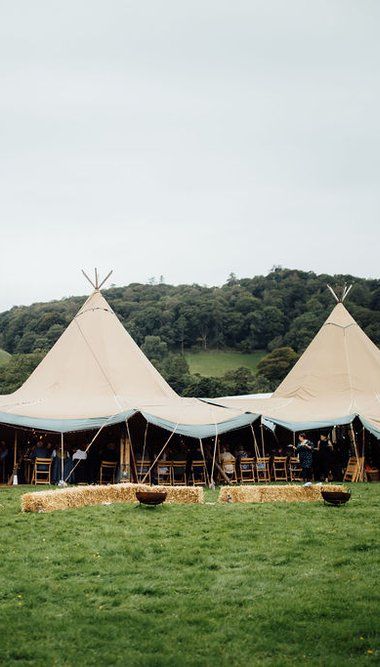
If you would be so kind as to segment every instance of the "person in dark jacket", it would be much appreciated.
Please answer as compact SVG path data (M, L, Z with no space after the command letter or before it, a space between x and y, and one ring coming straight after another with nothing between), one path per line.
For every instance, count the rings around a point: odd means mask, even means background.
M333 450L333 445L328 435L321 434L318 443L317 447L319 456L318 455L319 463L319 473L321 481L328 481L329 476L331 469L332 458Z
M312 481L313 471L313 452L315 448L312 442L306 438L306 434L303 433L298 436L299 444L294 448L299 458L302 471L301 473L302 479L306 482Z

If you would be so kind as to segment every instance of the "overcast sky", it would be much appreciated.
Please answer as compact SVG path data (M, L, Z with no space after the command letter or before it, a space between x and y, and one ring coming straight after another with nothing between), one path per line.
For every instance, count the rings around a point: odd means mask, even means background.
M79 269L97 266L104 272L114 268L113 282L121 285L163 274L167 282L223 283L231 271L242 277L267 272L274 264L323 272L379 277L380 119L380 3L376 0L110 0L0 0L0 309L89 291Z

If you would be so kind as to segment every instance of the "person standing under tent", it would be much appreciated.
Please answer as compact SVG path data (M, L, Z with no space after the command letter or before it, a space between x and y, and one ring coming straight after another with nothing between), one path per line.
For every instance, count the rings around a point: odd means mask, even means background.
M235 461L236 461L235 457L232 453L228 451L228 447L224 446L220 455L220 460L221 466L223 471L227 477L232 477L235 473Z
M71 472L73 468L73 463L69 451L65 450L62 458L62 452L60 447L53 450L52 457L53 461L52 466L52 484L58 484L61 480L66 481L72 484L71 476ZM61 477L63 472L63 478ZM62 459L63 461L63 467L62 464Z
M81 483L85 483L88 481L87 476L87 468L85 463L87 460L87 453L83 448L77 447L72 456L72 461L74 470L71 476L71 482L76 484Z
M312 442L308 440L305 433L303 433L298 436L299 444L294 448L297 453L298 454L302 471L301 474L302 478L305 482L309 482L312 480L313 472L313 452L315 448Z
M329 436L328 435L320 434L320 439L319 439L317 447L319 455L319 466L320 480L327 482L331 471L331 466L333 450L333 446Z
M6 473L8 460L8 455L9 451L5 441L1 441L0 444L0 476L1 474L0 481L3 483L5 483L7 477Z

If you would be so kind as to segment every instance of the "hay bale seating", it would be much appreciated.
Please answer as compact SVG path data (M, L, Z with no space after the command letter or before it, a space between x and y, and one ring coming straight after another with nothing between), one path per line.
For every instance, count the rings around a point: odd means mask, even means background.
M341 485L325 485L319 486L315 485L308 487L297 485L289 485L277 486L273 485L253 486L241 486L232 487L221 487L219 495L218 502L247 503L288 502L315 502L322 499L321 490L338 491L346 491L345 487Z
M167 491L166 504L178 503L185 504L204 503L204 493L202 487L170 486L151 486L143 484L116 484L114 485L90 486L81 486L36 492L30 492L23 495L21 499L21 507L23 512L44 512L112 503L131 503L136 502L136 491L149 491L155 492Z

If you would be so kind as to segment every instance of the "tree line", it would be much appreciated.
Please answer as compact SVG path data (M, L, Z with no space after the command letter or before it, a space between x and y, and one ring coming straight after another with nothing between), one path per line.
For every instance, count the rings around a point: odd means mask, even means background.
M346 304L354 318L376 344L380 346L380 280L359 278L348 275L329 275L275 267L266 275L243 279L231 274L225 284L219 287L209 287L197 284L177 286L166 284L162 278L156 285L153 280L148 284L133 283L124 287L113 286L103 293L128 331L178 391L187 395L207 396L229 393L245 393L273 389L312 339L335 304L325 285L330 284L338 290L345 282L354 284ZM19 385L26 354L31 356L26 364L28 369L51 348L83 303L85 297L69 297L56 301L16 307L0 314L0 347L16 356L0 372L0 393L6 393ZM250 352L258 349L267 351L270 356L259 363L258 374L251 373L246 369L239 369L221 378L203 378L191 375L182 352L189 349L220 349L224 348Z

